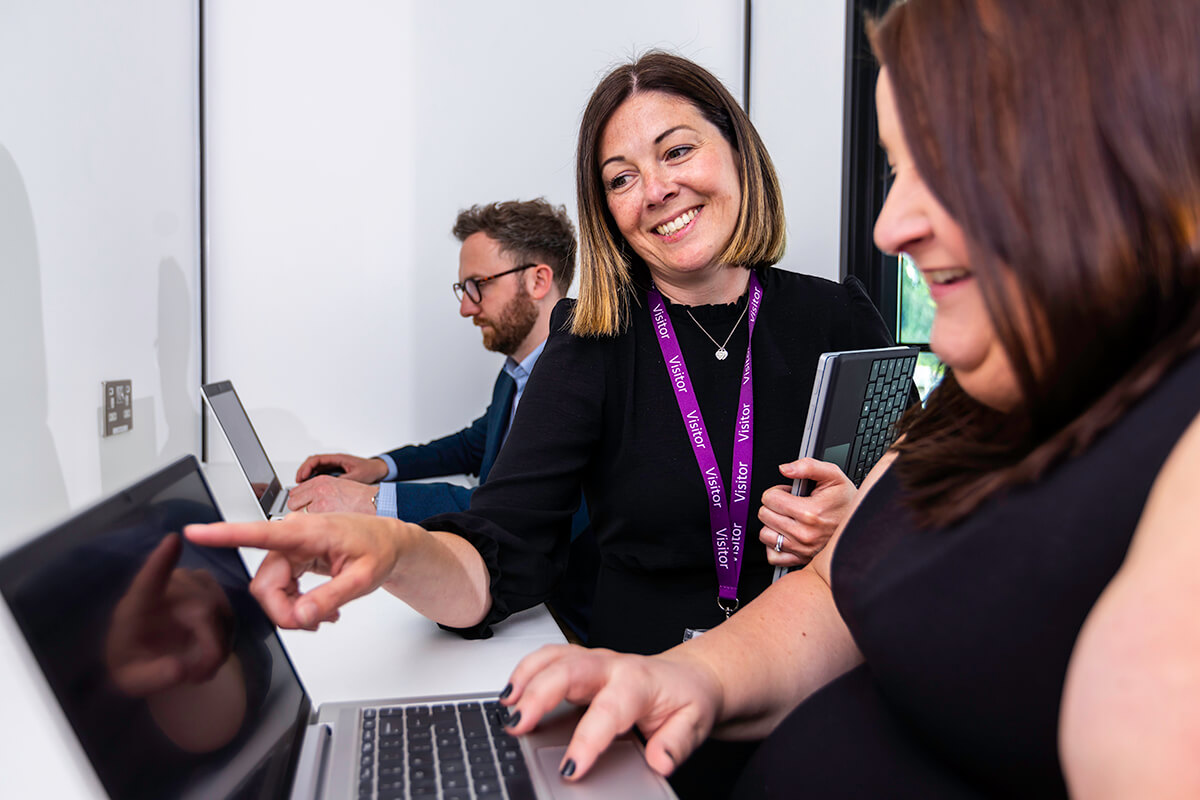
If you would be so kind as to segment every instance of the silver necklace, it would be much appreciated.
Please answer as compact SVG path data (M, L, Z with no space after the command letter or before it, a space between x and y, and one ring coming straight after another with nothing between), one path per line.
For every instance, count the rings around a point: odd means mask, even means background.
M715 339L696 319L685 306L685 310L688 315L697 326L713 344L717 346L715 353L716 360L723 361L728 357L728 352L726 346L747 312L749 304L749 300L723 343L718 343Z

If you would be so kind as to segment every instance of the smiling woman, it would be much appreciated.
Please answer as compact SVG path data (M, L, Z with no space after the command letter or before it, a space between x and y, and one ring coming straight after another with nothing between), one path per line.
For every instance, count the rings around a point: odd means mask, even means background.
M897 176L874 233L880 248L909 251L939 300L932 344L952 367L924 410L911 412L905 439L873 469L843 526L806 568L786 575L719 628L650 659L563 646L534 653L516 667L502 703L520 715L514 732L524 734L563 699L589 705L565 754L564 775L583 780L613 736L636 725L645 737L648 763L668 774L710 733L738 740L766 736L737 782L733 797L922 797L1200 797L1200 628L1193 619L1200 600L1200 499L1194 489L1200 454L1200 84L1193 58L1200 47L1200 5L1193 0L1012 2L1001 0L897 0L872 33L883 66L877 94L879 128Z
M693 304L731 302L743 292L746 277L737 270L729 270L718 260L734 233L740 207L740 182L733 149L714 125L706 120L690 101L660 92L650 91L636 94L618 108L605 127L600 144L601 177L607 194L607 206L623 238L641 257L660 289L676 300Z
M587 644L632 653L657 653L723 625L737 609L770 586L776 566L802 565L824 546L857 491L838 468L812 460L796 461L805 423L795 406L810 396L818 357L822 352L880 347L891 343L883 322L856 280L843 285L770 267L782 257L785 226L776 173L747 115L711 73L679 56L652 52L609 73L594 92L581 123L577 175L582 229L580 302L560 301L550 322L550 333L488 480L472 496L468 511L431 517L418 526L371 518L308 519L295 514L272 562L295 565L259 582L282 624L318 624L348 600L382 585L425 614L469 637L487 637L493 624L545 600L562 580L571 542L571 522L583 490L600 559ZM681 796L717 796L745 749L709 749L682 767L674 782ZM293 587L295 570L311 568L314 548L324 554L316 563L339 564L339 575L305 595ZM489 292L516 292L519 274L490 283L479 306L464 292L462 313L489 316ZM485 270L463 261L458 279L496 275L522 261ZM810 497L792 497L789 484L796 478L811 478L817 485Z

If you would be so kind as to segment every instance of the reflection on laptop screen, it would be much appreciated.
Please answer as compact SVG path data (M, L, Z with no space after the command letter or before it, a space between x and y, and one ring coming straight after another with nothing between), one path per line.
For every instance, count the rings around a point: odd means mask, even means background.
M294 757L297 731L308 714L308 701L271 625L248 590L249 577L236 551L196 547L178 535L184 524L222 519L194 458L189 456L84 512L0 560L0 590L106 790L112 798L275 797Z

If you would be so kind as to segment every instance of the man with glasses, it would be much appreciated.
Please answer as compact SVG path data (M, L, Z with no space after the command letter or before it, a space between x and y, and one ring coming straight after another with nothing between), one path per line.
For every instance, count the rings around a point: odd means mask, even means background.
M470 318L481 330L484 347L508 356L493 390L492 401L484 414L462 430L424 445L406 446L369 459L341 453L311 455L295 474L299 485L288 494L290 509L316 512L349 511L385 515L416 523L434 514L467 509L473 489L450 483L404 483L417 479L472 473L484 482L507 433L529 375L544 346L554 305L564 297L573 279L576 246L574 229L564 209L540 200L477 205L460 212L452 232L461 243L458 282L453 285L461 316Z

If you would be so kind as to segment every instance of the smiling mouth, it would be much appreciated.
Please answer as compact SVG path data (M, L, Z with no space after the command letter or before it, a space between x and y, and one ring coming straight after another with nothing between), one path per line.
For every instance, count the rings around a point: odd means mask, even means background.
M958 267L954 268L949 268L923 271L924 279L932 286L940 286L951 285L971 277L971 271L965 268Z
M655 232L663 236L668 236L681 230L697 216L700 210L698 206L684 212L674 219L655 228Z

